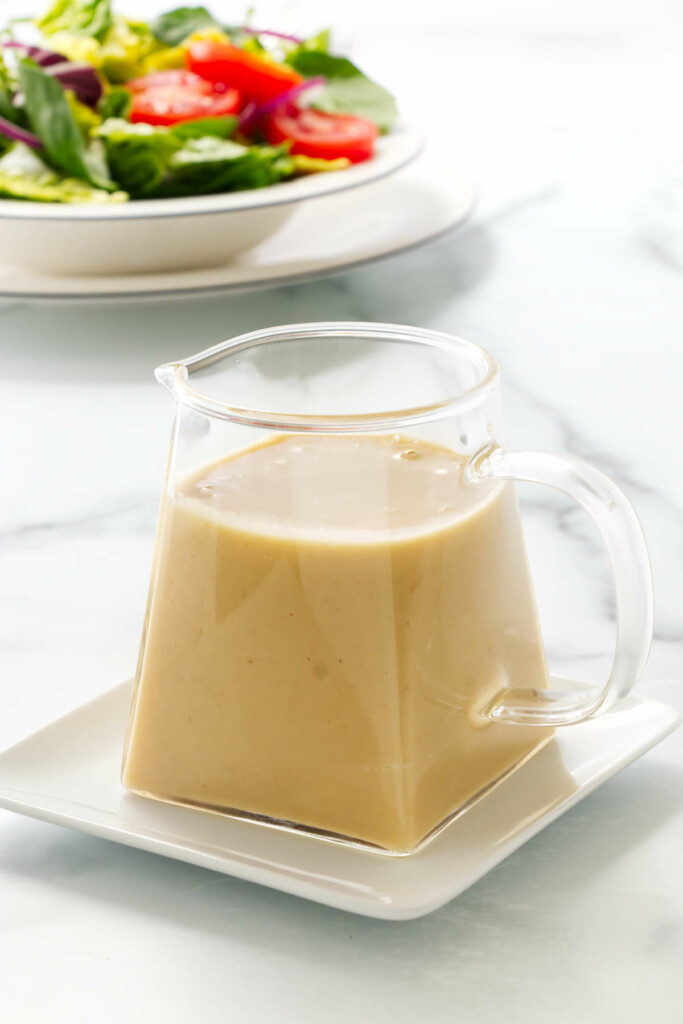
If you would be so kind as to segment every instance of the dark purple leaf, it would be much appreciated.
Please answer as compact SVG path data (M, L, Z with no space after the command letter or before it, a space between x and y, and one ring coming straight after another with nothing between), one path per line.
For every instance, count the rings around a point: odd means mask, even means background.
M102 97L103 91L101 82L94 68L90 64L65 61L45 67L46 72L58 80L63 87L72 91L80 102L94 108Z

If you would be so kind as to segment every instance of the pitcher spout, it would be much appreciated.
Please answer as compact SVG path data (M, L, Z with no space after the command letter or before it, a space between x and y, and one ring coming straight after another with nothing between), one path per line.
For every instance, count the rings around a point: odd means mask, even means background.
M166 363L154 370L156 380L169 390L174 395L176 390L175 385L175 381L176 371L178 367L178 363Z

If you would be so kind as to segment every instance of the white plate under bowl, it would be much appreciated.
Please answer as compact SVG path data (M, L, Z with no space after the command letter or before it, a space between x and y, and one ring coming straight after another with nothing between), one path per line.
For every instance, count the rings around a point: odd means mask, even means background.
M428 152L394 176L353 192L344 191L311 204L301 204L287 225L273 237L221 267L199 270L159 274L60 277L35 273L15 267L0 264L0 298L23 298L35 300L99 301L166 298L240 291L300 282L358 266L416 247L441 236L465 220L474 203L475 191L470 178L445 166Z
M118 779L132 686L126 682L0 754L0 807L265 885L344 910L378 918L398 920L414 918L433 911L454 898L556 818L675 729L681 719L673 708L632 696L603 718L558 730L554 739L529 761L461 815L420 853L404 858L391 858L203 811L155 802L124 792Z
M135 274L215 266L253 247L276 233L302 205L379 181L399 170L416 157L422 146L422 136L408 127L400 125L378 140L374 158L341 171L312 175L260 189L205 196L147 200L108 205L39 203L0 199L0 250L9 264L36 272L63 276Z

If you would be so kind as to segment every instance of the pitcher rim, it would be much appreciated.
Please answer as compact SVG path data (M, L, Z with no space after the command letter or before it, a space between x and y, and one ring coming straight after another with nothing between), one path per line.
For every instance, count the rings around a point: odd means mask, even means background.
M251 426L291 431L338 432L385 428L399 428L406 424L445 418L485 401L498 384L499 368L493 356L479 345L448 333L429 329L386 323L355 321L325 321L309 323L281 325L242 334L186 358L162 364L155 371L156 379L172 393L178 402L202 414ZM480 379L473 385L450 397L433 402L405 408L358 414L309 414L276 412L272 410L245 407L205 395L191 386L190 374L230 355L264 344L271 344L284 340L325 338L356 337L390 341L405 341L426 345L466 357L480 370Z

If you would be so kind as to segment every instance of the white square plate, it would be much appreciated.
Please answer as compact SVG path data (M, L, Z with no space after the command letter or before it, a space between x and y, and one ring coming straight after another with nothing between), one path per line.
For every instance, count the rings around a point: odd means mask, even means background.
M681 720L673 708L636 697L628 698L618 709L595 721L559 730L552 742L460 816L419 854L404 858L387 857L198 810L159 803L125 793L119 782L120 761L132 685L126 682L0 754L0 807L262 884L352 912L385 919L410 919L429 913L457 896L548 824L675 729Z

